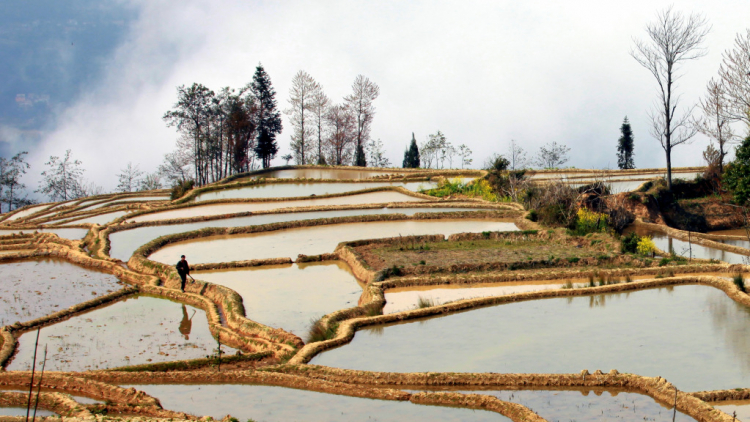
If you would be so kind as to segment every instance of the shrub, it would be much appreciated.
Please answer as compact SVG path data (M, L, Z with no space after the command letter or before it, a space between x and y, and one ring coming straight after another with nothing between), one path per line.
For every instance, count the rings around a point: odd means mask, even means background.
M538 220L538 214L536 210L530 210L526 216L525 218L533 222L539 221Z
M639 239L637 246L637 252L642 255L645 256L653 254L656 248L656 247L651 237L648 236L644 236Z
M570 257L566 260L570 263L577 263L580 259L581 258L575 257Z
M311 325L309 330L307 343L310 343L327 340L335 337L338 328L338 324L329 324L324 327L322 323L321 319L311 319Z
M733 276L733 281L736 286L741 292L746 293L748 293L747 292L744 281L743 276L741 273L737 273L737 274Z
M672 259L665 257L659 261L659 266L664 266L670 263Z
M170 198L171 200L175 200L180 198L184 196L187 192L193 189L194 185L194 180L185 180L183 181L179 181L175 183L172 187Z
M627 235L621 238L621 253L636 253L638 245L640 238L635 232L632 232Z

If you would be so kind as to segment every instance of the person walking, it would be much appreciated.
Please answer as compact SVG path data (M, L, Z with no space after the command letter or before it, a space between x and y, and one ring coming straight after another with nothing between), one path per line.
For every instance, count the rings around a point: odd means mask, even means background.
M176 268L181 279L181 291L185 292L186 279L190 272L190 268L185 256L186 255L182 255L180 261L176 264Z

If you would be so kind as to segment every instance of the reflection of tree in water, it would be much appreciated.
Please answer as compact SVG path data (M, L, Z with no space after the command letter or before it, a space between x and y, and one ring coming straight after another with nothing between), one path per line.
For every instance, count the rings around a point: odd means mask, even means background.
M723 291L710 291L706 299L711 318L715 331L722 334L724 338L724 343L731 350L744 375L750 372L750 308L744 306L735 302L727 297Z

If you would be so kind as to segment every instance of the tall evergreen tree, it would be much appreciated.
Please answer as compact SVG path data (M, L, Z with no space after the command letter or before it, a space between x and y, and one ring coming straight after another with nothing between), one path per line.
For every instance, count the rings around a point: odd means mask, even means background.
M621 136L618 141L617 153L618 161L618 167L621 169L635 169L634 160L634 140L632 130L628 119L626 116L621 127Z
M361 144L356 146L355 159L355 166L366 167L367 163L364 148Z
M402 167L405 168L419 168L420 164L420 160L419 149L413 132L412 135L412 139L409 148L405 151L403 164Z
M271 84L270 78L260 63L256 69L251 87L252 94L255 99L257 107L257 111L255 124L257 129L257 143L255 147L255 151L258 157L262 160L263 168L269 168L271 159L275 157L278 151L278 147L275 139L276 135L282 131L282 124L275 97L275 91Z

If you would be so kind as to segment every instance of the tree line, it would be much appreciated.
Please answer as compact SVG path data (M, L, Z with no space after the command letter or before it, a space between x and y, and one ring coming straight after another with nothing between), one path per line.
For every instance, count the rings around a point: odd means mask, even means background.
M260 63L256 68L252 81L240 89L224 87L217 93L197 82L188 87L182 85L177 88L177 103L162 116L169 127L176 127L181 136L173 153L167 154L160 169L172 181L192 179L200 186L217 181L231 175L252 170L259 164L267 168L278 151L276 135L282 131L282 123L275 98L276 94L270 78ZM193 174L186 175L191 169Z
M290 143L291 155L283 157L288 162L293 159L296 164L341 165L367 166L384 167L390 165L383 153L382 142L370 140L372 124L376 110L373 103L380 93L378 85L362 75L358 75L353 82L351 94L344 97L342 103L335 103L325 94L321 85L307 72L301 70L293 77L288 102L290 107L284 111L289 115L293 130Z

